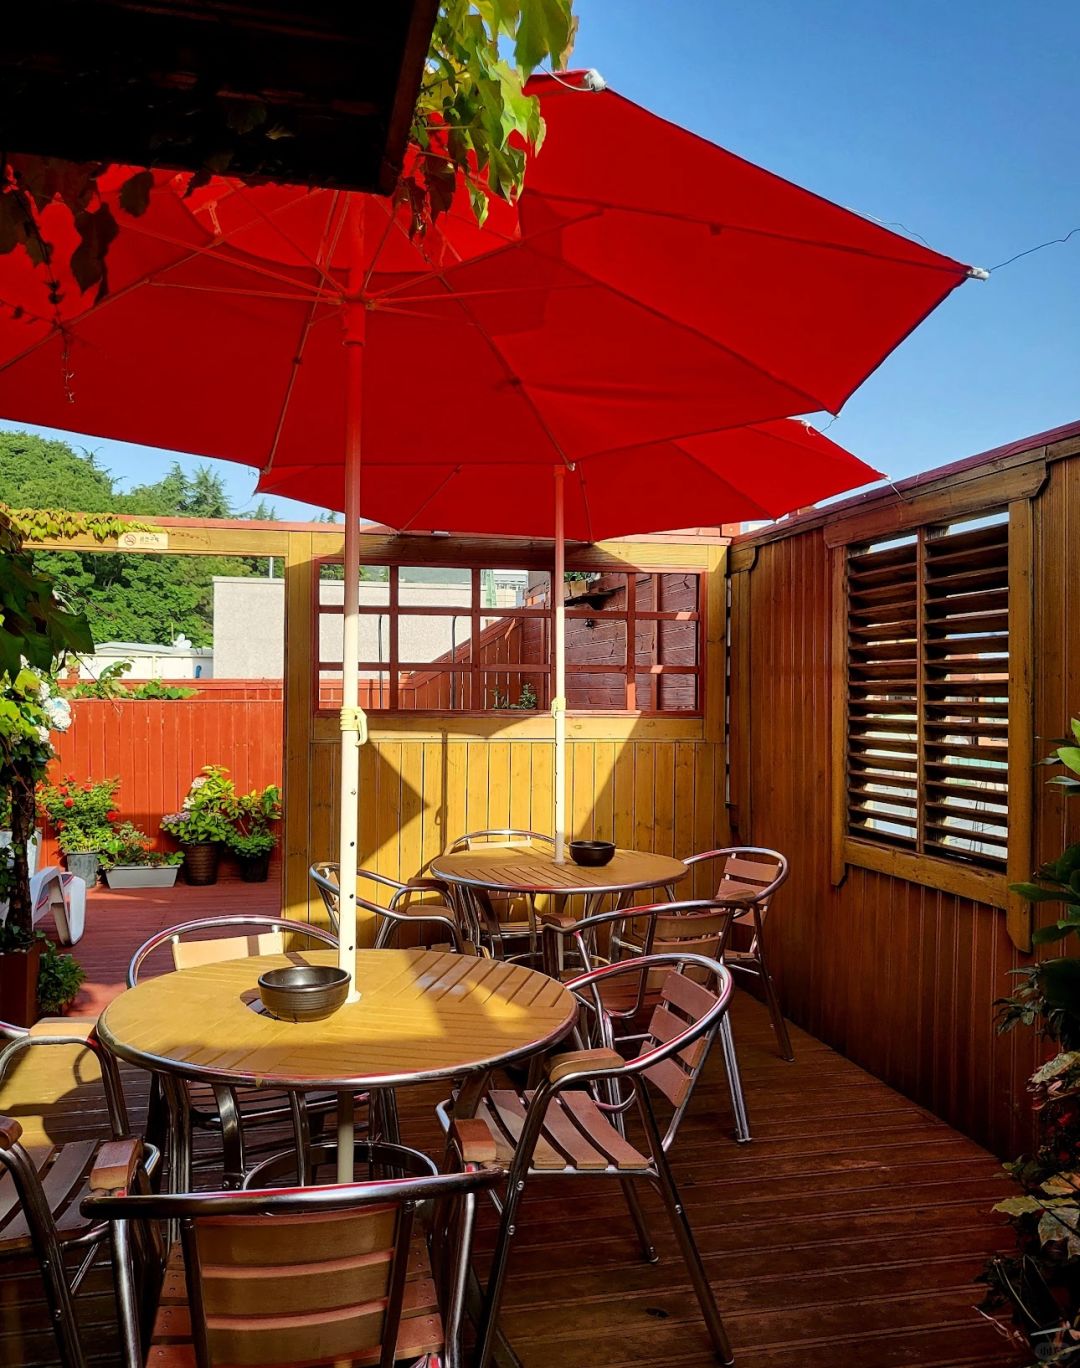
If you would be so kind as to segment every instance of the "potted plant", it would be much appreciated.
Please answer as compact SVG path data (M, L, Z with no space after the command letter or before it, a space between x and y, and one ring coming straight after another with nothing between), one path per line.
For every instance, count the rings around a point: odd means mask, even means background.
M107 838L102 849L101 860L110 889L141 888L173 888L184 856L178 852L163 853L151 850L150 837L130 822L123 822Z
M96 882L101 852L112 835L119 817L116 806L119 779L77 782L73 775L66 775L59 783L42 785L38 797L39 809L52 824L69 872L83 878L90 887Z
M195 885L208 885L216 882L221 845L226 842L232 832L236 809L235 789L226 769L220 766L205 766L193 782L179 812L165 815L161 822L161 829L176 839L183 848L183 866L187 883Z
M64 1014L76 997L86 976L85 972L72 955L60 951L54 943L38 933L40 948L39 975L37 989L37 1005L41 1015L54 1016Z
M1017 1234L1017 1251L993 1259L983 1278L991 1287L984 1309L995 1315L1008 1307L1020 1336L1041 1365L1073 1365L1080 1342L1080 956L1064 954L1013 971L1020 982L1014 994L997 1001L999 1031L1031 1026L1058 1051L1031 1076L1036 1145L1033 1152L1005 1166L1019 1185L1017 1195L998 1203L994 1209L1010 1216ZM1038 928L1031 939L1038 944L1080 938L1080 842L1075 842L1036 872L1035 881L1011 886L1032 903L1063 905L1054 920ZM1069 796L1080 797L1080 720L1072 720L1072 735L1041 763L1064 766L1065 772L1048 781Z
M243 881L264 882L268 877L270 859L277 842L277 837L270 827L281 819L281 789L276 785L270 785L262 790L254 790L236 799L236 812L233 829L228 838L229 849L236 857L240 876Z
M0 1000L4 1020L27 1027L37 1019L37 990L42 946L33 932L29 885L31 852L34 845L35 789L54 753L49 738L52 727L63 731L70 723L70 712L63 700L53 698L48 680L32 668L4 669L0 659L0 793L5 813L7 838L0 853ZM0 554L0 591L9 561L19 558ZM7 598L0 597L4 603L4 630L9 631Z

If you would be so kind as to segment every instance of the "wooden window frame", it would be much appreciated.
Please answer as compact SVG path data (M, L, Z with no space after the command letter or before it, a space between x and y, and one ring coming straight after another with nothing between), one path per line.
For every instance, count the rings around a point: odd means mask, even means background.
M1019 948L1030 949L1031 906L1008 891L1010 884L1030 877L1034 791L1032 655L1034 553L1032 499L1042 482L1043 469L1005 491L992 476L970 483L962 500L948 501L939 494L844 519L825 529L831 558L831 674L832 696L831 739L831 871L833 885L841 884L849 867L867 869L1006 910L1010 935ZM1006 867L1002 873L955 860L896 848L852 835L848 829L847 755L848 751L848 616L847 561L850 546L912 532L919 528L977 517L1005 509L1009 516L1008 585L1009 658L1008 769L1009 810Z
M584 708L567 710L577 718L624 717L702 722L706 713L707 620L710 572L706 567L671 564L630 565L622 562L600 567L590 560L582 563L568 555L566 569L626 576L627 600L626 609L566 609L566 617L626 622L626 658L624 664L567 664L567 677L593 674L622 675L626 682L626 708L617 709ZM460 560L454 568L471 571L470 605L400 605L398 570L418 564L416 560L362 555L361 563L390 569L387 605L361 605L361 615L390 617L396 622L389 634L389 652L386 662L359 661L359 668L388 673L389 707L371 709L380 719L430 717L480 718L549 715L546 705L523 713L520 709L475 708L410 709L400 707L400 670L427 669L434 674L468 674L471 678L471 699L479 697L477 689L484 676L511 673L542 676L553 691L554 660L545 664L483 665L477 660L476 645L481 617L519 618L543 621L551 627L553 608L495 608L488 610L478 607L481 570L492 568L493 558ZM398 656L399 633L396 624L402 616L454 616L471 618L469 662L457 670L433 662L403 663ZM696 626L696 663L692 665L638 665L633 646L637 622L692 621ZM636 608L636 580L641 574L658 578L665 575L693 575L698 582L695 611ZM636 707L636 676L645 675L652 677L692 675L697 680L694 709L644 709ZM321 672L332 664L320 659L320 620L323 614L338 615L343 608L319 603L322 565L343 564L340 554L316 557L313 587L311 660L316 717L336 716L338 708L319 704ZM499 553L495 558L501 568L551 571L548 565L538 566L533 557Z

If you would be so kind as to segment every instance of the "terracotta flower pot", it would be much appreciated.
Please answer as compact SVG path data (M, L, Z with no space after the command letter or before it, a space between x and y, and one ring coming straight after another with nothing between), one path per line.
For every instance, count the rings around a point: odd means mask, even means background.
M216 842L201 842L184 846L184 873L188 885L211 885L217 882L220 847Z
M42 945L36 942L27 950L1 952L0 957L0 1001L3 1005L3 1018L16 1026L31 1027L38 1020L37 992Z

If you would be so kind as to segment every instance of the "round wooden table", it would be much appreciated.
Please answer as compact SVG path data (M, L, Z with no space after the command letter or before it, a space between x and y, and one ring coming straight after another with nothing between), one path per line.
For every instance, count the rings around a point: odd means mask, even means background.
M118 1058L153 1071L221 1086L278 1088L298 1092L335 1091L350 1104L355 1092L479 1074L542 1051L571 1031L576 1002L561 984L531 969L502 961L413 949L357 951L356 983L361 997L320 1022L290 1023L267 1015L259 1002L257 980L263 972L293 963L336 964L335 951L298 951L219 962L146 979L108 1004L98 1023L99 1039ZM344 1173L346 1156L339 1145L339 1171Z
M429 864L430 876L445 882L499 893L548 894L558 897L583 895L588 901L612 894L626 894L647 889L671 889L689 873L687 866L676 858L641 851L618 849L609 863L601 867L579 866L568 858L563 864L556 864L549 850L535 846L492 846L489 850L480 845L468 851L437 856Z
M497 922L490 896L523 896L528 907L530 952L535 960L537 952L535 898L541 895L551 895L557 911L563 912L570 897L583 897L583 916L588 917L599 911L605 897L615 895L619 909L630 906L634 892L662 888L669 900L673 898L675 885L690 873L686 865L675 858L642 851L617 849L610 863L599 867L579 866L569 859L557 865L550 850L539 845L477 845L471 850L438 856L429 863L428 875L458 891L459 916L480 927L485 920L493 928Z

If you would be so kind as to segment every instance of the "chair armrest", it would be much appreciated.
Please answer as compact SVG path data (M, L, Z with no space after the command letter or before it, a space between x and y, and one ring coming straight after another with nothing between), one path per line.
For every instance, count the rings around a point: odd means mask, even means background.
M498 1159L495 1140L484 1121L477 1118L460 1118L452 1121L450 1126L449 1137L452 1143L456 1144L464 1163L493 1164Z
M31 1027L29 1033L31 1040L72 1044L82 1041L89 1043L96 1033L97 1017L43 1017Z
M9 1149L20 1141L22 1134L22 1128L20 1123L13 1117L0 1116L0 1149Z
M539 921L542 927L547 928L563 933L572 933L579 924L578 919L571 914L564 914L549 910L541 913L539 917Z
M133 1184L142 1156L142 1141L136 1136L104 1143L99 1150L92 1167L89 1183L91 1190L97 1193L113 1193L129 1190Z
M553 1085L576 1078L586 1078L599 1074L604 1074L623 1069L626 1062L618 1052L610 1049L598 1048L561 1054L553 1057L547 1064L547 1074L549 1082Z

